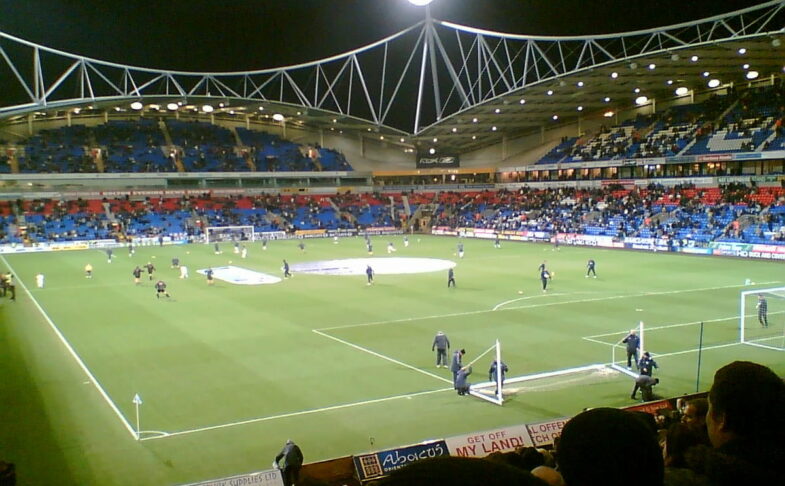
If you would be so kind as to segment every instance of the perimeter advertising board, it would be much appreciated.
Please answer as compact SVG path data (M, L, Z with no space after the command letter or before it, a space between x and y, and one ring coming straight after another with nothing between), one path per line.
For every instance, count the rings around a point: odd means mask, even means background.
M443 439L437 441L400 448L381 451L353 457L357 476L362 482L384 477L394 471L419 460L436 457L449 455L447 444Z

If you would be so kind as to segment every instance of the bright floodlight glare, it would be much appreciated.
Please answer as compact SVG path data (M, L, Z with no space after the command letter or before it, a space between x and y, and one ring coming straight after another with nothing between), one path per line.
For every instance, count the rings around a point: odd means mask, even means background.
M429 150L429 154L434 155L436 151L435 148L430 148Z
M697 55L693 55L693 57L692 55L690 59L691 61L692 62L696 62L700 59L699 58Z
M689 89L686 87L680 87L675 90L675 94L678 96L684 96L688 94L689 93Z
M140 110L143 108L143 104L141 102L137 101L132 103L131 103L130 107L134 110Z
M720 80L716 79L711 79L708 83L708 87L712 88L716 88L720 86L721 83Z
M554 114L552 117L553 120L555 120L553 121L558 120L559 117L557 117L559 116Z
M612 111L608 111L604 113L604 117L609 118L614 116L614 112Z
M167 109L171 111L176 111L179 107L179 105L177 103L173 102L167 104Z
M742 66L744 70L748 70L750 67L750 65L746 63L744 64L742 65L744 66Z
M272 116L273 120L280 122L284 120L284 116L282 114L278 113L277 113Z
M412 5L419 6L425 6L431 3L433 1L431 0L409 0L409 1Z
M616 72L612 72L610 76L610 77L614 79L618 78L618 73Z
M758 71L751 70L746 73L746 78L751 80L754 79L758 78L759 74Z
M635 103L638 105L643 105L647 103L649 101L647 97L645 96L640 96L635 99Z
M202 111L206 113L210 113L214 111L214 110L213 106L207 104L202 106Z
M741 48L737 50L738 54L742 55L746 54L747 50L746 48Z
M583 106L578 106L577 109L577 111L583 111Z

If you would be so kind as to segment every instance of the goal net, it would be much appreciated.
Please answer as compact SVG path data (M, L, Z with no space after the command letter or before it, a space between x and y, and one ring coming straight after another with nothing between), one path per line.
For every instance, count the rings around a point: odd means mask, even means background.
M739 330L740 341L745 344L776 350L785 350L785 287L779 287L740 292L740 301Z
M511 376L507 363L503 360L501 343L497 340L495 344L466 365L476 369L479 376L489 380L471 384L469 391L470 395L498 405L503 405L506 399L520 392L550 391L567 387L579 383L585 384L589 382L604 381L617 374L603 364L594 364L525 375Z
M255 233L254 226L225 226L221 227L209 227L205 228L205 243L229 242L254 241L255 237Z

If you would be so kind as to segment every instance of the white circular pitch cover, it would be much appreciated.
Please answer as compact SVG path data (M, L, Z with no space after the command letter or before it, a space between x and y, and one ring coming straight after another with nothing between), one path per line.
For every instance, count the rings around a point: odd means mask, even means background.
M292 273L299 273L323 275L365 275L366 268L370 265L376 274L380 275L389 274L407 274L426 273L442 271L456 266L455 262L449 260L426 258L406 258L392 257L388 258L381 257L377 258L362 258L316 261L291 264Z

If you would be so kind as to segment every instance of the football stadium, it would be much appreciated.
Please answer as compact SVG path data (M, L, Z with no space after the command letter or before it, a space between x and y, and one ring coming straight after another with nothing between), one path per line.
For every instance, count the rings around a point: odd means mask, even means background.
M290 44L276 61L251 56L243 70L227 63L233 47L219 35L208 41L227 51L219 62L193 44L194 56L168 68L153 51L167 48L132 36L105 50L20 28L30 19L0 22L0 359L4 385L0 389L0 485L440 484L404 479L431 464L449 465L438 475L453 484L511 484L504 474L521 474L521 484L627 484L582 480L570 459L581 418L595 412L636 419L626 432L650 420L664 445L679 425L717 455L768 448L763 460L743 453L745 471L763 482L785 457L782 419L766 415L769 407L781 406L785 358L785 1L719 3L711 7L695 5L679 16L652 15L649 25L611 21L585 33L554 26L559 35L533 35L512 27L527 2L489 2L485 14L463 1L345 2L334 14L381 16L388 29L347 35L352 45L331 53ZM704 475L712 485L738 477L674 459L649 435L659 461L650 484L665 484L673 467ZM242 2L225 22L292 14L313 29L307 10ZM69 3L58 23L123 15L123 7L90 13ZM682 422L710 391L702 432ZM741 428L733 418L732 393L750 409ZM468 482L476 465L482 468L486 482ZM605 449L601 431L587 449ZM542 11L530 6L531 26Z

